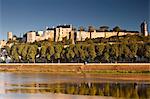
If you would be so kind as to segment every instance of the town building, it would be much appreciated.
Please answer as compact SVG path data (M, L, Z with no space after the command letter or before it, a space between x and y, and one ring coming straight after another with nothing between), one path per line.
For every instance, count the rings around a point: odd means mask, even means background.
M55 28L48 28L44 31L43 38L46 39L51 39L51 41L55 41Z
M64 24L65 25L59 25L55 27L52 28L46 27L46 30L40 31L30 31L25 34L22 41L29 42L27 43L32 43L36 41L40 41L44 40L51 39L51 41L53 41L58 42L63 40L63 38L67 38L68 40L70 39L74 45L75 40L76 41L83 41L87 38L91 38L91 39L103 37L104 38L108 38L112 36L116 36L131 35L142 35L147 36L149 35L148 30L148 26L145 20L141 25L141 32L135 31L128 31L122 30L118 32L112 31L114 30L109 31L105 31L105 28L101 28L101 32L100 30L93 29L93 31L79 30L75 30L72 25L68 25ZM13 39L12 32L8 32L8 40L11 39Z
M55 37L56 35L55 39L56 43L58 41L63 41L61 40L65 37L67 37L67 39L70 39L71 33L73 29L72 25L68 25L64 24L66 25L60 25L56 27L56 32Z

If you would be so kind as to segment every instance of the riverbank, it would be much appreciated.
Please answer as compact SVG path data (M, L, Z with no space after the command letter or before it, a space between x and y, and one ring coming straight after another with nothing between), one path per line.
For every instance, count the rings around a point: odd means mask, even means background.
M52 72L63 73L67 72L72 73L91 73L89 74L98 73L150 73L150 63L120 63L116 64L112 63L101 63L103 64L97 63L99 64L95 63L86 64L80 63L20 63L14 64L16 63L12 63L8 64L0 64L0 71L13 72Z

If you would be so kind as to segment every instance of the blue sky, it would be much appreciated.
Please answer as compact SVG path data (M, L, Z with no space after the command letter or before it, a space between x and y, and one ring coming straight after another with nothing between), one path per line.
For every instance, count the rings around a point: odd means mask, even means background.
M20 36L20 34L22 34L31 30L42 30L47 26L51 27L60 24L72 24L77 27L82 26L87 27L90 25L92 25L98 28L98 27L103 25L107 25L111 28L116 27L114 26L119 26L124 29L131 30L140 31L140 25L143 20L147 20L148 23L150 23L149 18L150 14L150 10L149 4L150 6L150 0L0 0L0 39L6 39L7 37L7 33L8 31L12 31L15 35Z

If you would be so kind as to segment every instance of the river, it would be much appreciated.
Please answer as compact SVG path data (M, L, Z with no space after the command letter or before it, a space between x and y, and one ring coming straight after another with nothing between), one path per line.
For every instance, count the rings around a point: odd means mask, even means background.
M76 74L78 75L72 74L64 74L44 73L22 73L0 72L0 99L51 99L103 99L128 98L139 99L137 98L146 99L150 98L150 81L148 80L129 80L131 79L126 80L122 79L110 79L110 73L109 75L105 75L99 74L94 76L88 75ZM111 78L119 78L119 75L111 74ZM130 77L134 75L128 75ZM149 77L149 74L148 76L145 77Z

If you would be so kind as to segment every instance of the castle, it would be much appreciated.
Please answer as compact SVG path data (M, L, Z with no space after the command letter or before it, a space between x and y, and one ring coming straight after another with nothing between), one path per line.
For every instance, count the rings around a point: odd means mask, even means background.
M64 40L62 39L64 38L71 39L73 42L78 41L83 41L87 38L93 39L94 38L99 38L101 37L108 38L112 36L118 36L129 35L127 34L132 35L141 35L148 36L148 26L145 20L141 25L141 32L135 31L128 31L122 30L118 32L119 31L109 31L104 29L98 30L94 29L90 31L91 30L87 31L83 30L85 29L79 30L75 30L72 25L59 25L56 27L50 28L46 27L46 30L42 31L30 31L25 34L23 38L24 41L30 43L32 43L36 41L40 41L48 39L52 39L51 40L56 42ZM17 38L13 37L13 36L12 32L8 32L8 40L14 40Z

